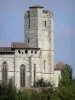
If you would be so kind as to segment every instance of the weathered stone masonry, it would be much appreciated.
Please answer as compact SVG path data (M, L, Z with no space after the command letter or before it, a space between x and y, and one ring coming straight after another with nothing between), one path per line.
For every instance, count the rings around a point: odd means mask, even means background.
M29 87L33 86L34 82L38 79L42 77L45 79L43 80L47 80L54 84L56 85L54 86L58 86L59 77L60 75L60 71L58 70L54 70L54 17L52 12L47 10L44 10L44 7L40 6L30 6L28 12L27 10L24 16L24 35L25 41L23 42L13 42L11 45L11 47L0 47L0 80L8 81L11 77L14 79L14 82L18 89L19 88Z

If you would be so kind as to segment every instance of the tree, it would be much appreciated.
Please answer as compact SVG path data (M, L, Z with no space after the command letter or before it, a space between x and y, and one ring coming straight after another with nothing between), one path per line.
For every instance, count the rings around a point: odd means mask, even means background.
M72 69L70 65L66 64L65 66L61 71L61 79L59 81L59 86L69 86L71 84L72 78Z
M61 78L59 82L59 87L54 90L51 97L51 100L56 100L55 98L57 98L57 100L70 100L74 100L75 98L75 89L74 91L75 85L75 80L73 79L72 78L72 69L70 65L66 64L64 68L62 69L61 74Z
M17 96L17 93L16 88L14 84L12 77L11 79L9 79L8 87L7 96L7 100L11 100L10 99L12 100L16 100Z

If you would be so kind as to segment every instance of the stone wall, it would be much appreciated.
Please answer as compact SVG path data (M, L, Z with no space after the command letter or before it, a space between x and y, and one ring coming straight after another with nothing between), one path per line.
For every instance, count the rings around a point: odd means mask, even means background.
M32 45L37 46L41 48L40 51L41 52L40 57L41 57L40 64L42 75L42 77L46 80L52 81L54 80L53 76L54 78L54 24L53 19L54 21L53 14L51 11L46 11L42 9L44 8L30 8L28 12L25 13L25 23L26 21L25 26L26 24L25 29L25 37L26 43L28 38L29 38L30 42L30 44L34 44ZM30 28L27 27L28 24L29 26L29 20L28 22L29 18L28 15L30 12ZM37 66L39 63L38 61Z

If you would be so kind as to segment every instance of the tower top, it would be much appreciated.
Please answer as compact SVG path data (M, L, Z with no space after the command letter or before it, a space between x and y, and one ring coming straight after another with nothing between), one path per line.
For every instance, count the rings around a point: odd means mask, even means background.
M28 7L30 8L45 8L43 6L39 5L35 5L33 6Z

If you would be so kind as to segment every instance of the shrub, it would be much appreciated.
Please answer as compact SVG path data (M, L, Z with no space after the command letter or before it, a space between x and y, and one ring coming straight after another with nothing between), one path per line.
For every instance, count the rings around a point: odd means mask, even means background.
M46 81L42 78L40 79L38 79L38 81L34 83L34 87L52 87L52 84L50 82Z
M16 100L17 94L15 86L13 84L13 80L11 78L8 83L2 82L0 84L0 100L11 100L9 99L13 100Z

